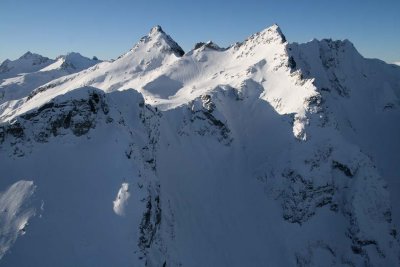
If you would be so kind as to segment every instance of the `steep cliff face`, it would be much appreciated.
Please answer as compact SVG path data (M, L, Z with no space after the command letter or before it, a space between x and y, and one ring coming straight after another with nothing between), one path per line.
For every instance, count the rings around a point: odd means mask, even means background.
M0 207L4 207L0 218L7 218L7 223L0 225L4 237L0 240L0 266L189 266L321 266L397 266L400 254L396 227L400 212L392 208L397 190L396 179L400 130L399 120L400 67L362 58L349 41L316 40L305 44L289 44L276 24L224 50L212 42L200 44L186 54L158 25L130 51L113 62L104 62L75 74L62 77L39 86L19 98L17 102L5 101L0 107L0 160L2 164L0 184Z

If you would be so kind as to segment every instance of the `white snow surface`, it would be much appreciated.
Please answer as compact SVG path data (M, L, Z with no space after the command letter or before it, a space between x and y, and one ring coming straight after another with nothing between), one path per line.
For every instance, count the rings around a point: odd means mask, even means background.
M128 203L128 200L130 196L129 189L129 184L127 183L122 183L121 187L118 192L117 196L113 203L113 208L115 213L121 216L125 215L125 210Z
M0 241L0 251L4 251L1 266L399 266L400 249L396 229L400 222L399 196L400 150L400 67L377 60L363 58L350 41L316 40L303 44L288 43L278 26L274 25L226 49L211 42L197 44L194 49L186 53L157 25L129 51L114 61L91 65L93 61L81 59L80 54L70 54L30 73L4 78L0 87L0 134L1 190L8 193L23 176L35 185L35 200L43 203L41 217L35 216L26 229L26 234L16 241L16 230L9 231L7 242ZM76 70L61 75L62 65ZM2 194L0 207L11 205ZM55 71L58 76L48 78Z
M12 77L22 73L28 73L37 71L50 65L55 61L43 56L28 51L18 59L13 61L6 59L0 66L0 80Z
M35 211L30 202L32 196L35 190L35 187L32 181L27 181L21 180L13 184L3 192L0 193L0 261L19 236L24 234L30 218L35 215Z

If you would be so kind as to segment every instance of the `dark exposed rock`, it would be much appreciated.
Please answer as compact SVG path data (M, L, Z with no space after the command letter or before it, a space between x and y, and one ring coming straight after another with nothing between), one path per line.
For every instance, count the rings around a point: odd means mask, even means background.
M14 123L9 125L6 129L6 134L9 135L10 135L16 138L23 138L24 136L24 129L20 122L18 122L18 121Z
M25 136L31 136L37 142L42 143L47 142L51 136L57 136L66 134L65 130L69 130L76 136L81 136L88 133L96 125L96 121L100 115L97 113L101 110L104 115L109 111L104 95L94 91L89 91L87 99L76 99L60 102L55 100L45 104L35 110L17 117L15 121L11 124L6 124L0 125L0 143L3 143L6 139L10 139L10 145L18 143L29 141ZM29 134L25 133L26 129L30 130Z
M217 137L217 140L225 145L229 145L234 139L230 136L230 130L226 123L223 122L214 114L215 106L210 95L202 95L201 98L202 108L195 107L196 103L192 101L192 105L189 107L190 113L189 111L187 121L185 118L183 128L179 132L180 135L188 135L186 128L191 128L190 132L194 132L202 136L211 135Z
M140 233L139 242L138 244L140 249L145 253L146 249L150 248L157 231L159 229L161 222L161 209L159 196L156 196L153 200L150 195L147 200L146 206L146 210L143 215L141 223L139 227Z
M292 170L287 170L282 176L287 179L287 188L283 193L283 218L292 223L302 224L315 214L316 209L328 205L333 205L333 196L335 192L335 188L333 184L328 184L320 186L315 186L312 181L307 180L297 173Z
M305 104L313 106L320 106L323 102L322 96L318 94L319 95L314 95L309 97L306 99L304 100Z
M288 64L289 68L293 70L296 69L296 65L297 65L293 57L294 56L290 56L288 60Z
M353 177L354 175L354 174L350 168L346 165L334 160L332 162L332 168L337 169L344 173L345 175L349 177Z

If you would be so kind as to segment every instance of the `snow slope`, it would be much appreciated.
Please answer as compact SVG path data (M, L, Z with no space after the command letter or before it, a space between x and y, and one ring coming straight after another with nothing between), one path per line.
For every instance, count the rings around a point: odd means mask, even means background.
M24 237L17 226L8 229L6 242L0 243L3 255L0 266L309 266L398 266L400 253L396 227L400 221L400 210L396 205L399 186L399 125L400 67L382 62L363 58L349 41L315 40L304 44L288 43L277 24L225 49L211 42L197 44L186 54L159 25L155 27L128 52L112 62L103 62L79 72L58 78L21 93L16 99L4 101L0 108L0 160L2 164L0 187L6 193L23 179L33 181L35 200L28 210L42 210L28 216L14 215L12 226L24 220ZM56 62L41 71L48 72L63 65ZM0 206L9 206L7 198L0 197ZM20 200L28 193L20 190Z

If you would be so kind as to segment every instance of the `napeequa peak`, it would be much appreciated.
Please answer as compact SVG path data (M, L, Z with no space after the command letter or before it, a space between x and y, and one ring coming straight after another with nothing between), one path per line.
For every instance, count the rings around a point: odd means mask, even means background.
M161 33L165 34L165 33L160 25L157 25L152 28L151 29L149 35L153 35Z
M171 53L175 54L175 56L179 57L183 56L184 52L182 48L166 33L163 30L160 25L156 25L150 30L149 34L141 38L141 39L138 44L134 47L134 49L142 45L145 45L149 51L152 50L156 49L161 52L166 53Z

